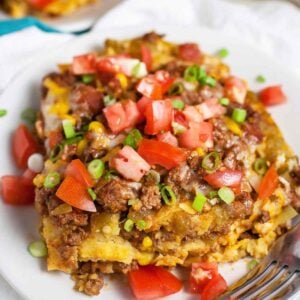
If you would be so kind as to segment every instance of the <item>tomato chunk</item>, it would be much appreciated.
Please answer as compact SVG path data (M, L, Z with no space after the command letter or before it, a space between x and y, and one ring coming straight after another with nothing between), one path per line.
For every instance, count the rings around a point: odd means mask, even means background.
M163 131L169 131L171 127L172 118L173 116L172 111L173 113L172 102L169 100L158 100L152 102L147 106L145 114L146 118L146 120L145 133L153 135L157 134Z
M128 125L126 113L121 103L116 103L103 109L104 114L107 120L109 126L113 133L118 133L128 127Z
M70 162L67 167L65 173L66 176L71 176L73 177L79 182L86 187L92 187L94 184L94 182L91 176L86 167L80 159L75 159Z
M260 91L259 96L260 99L265 106L269 106L276 105L287 102L287 98L282 89L281 85L274 85L276 86L271 86L264 89Z
M129 283L132 291L136 299L141 300L155 299L158 298L173 294L181 290L183 285L181 281L171 273L161 267L154 266L148 265L150 266L140 266L138 270L129 271L128 275Z
M152 68L152 63L153 65L152 58L152 54L150 48L145 45L142 45L141 48L141 59L145 64L147 68L147 69L149 72Z
M168 131L157 135L157 139L160 141L164 142L176 147L178 146L178 143L177 138L170 132Z
M149 103L152 103L153 100L144 96L137 102L137 107L141 115L141 121L143 121L145 119L145 115L146 109Z
M26 0L25 2L29 3L32 7L39 9L43 9L44 8L51 3L55 1L56 0Z
M154 75L148 75L148 76L141 79L137 86L137 91L141 93L143 95L151 99L155 99L154 100L158 99L162 99L163 95L162 85L159 82L155 77Z
M219 274L218 274L214 276L213 277L205 286L201 294L201 300L214 300L218 299L218 297L226 291L228 287L226 282L223 277Z
M124 103L123 104L127 120L128 125L126 126L131 127L133 127L142 120L143 120L143 116L139 109L138 108L137 103L131 100L129 100Z
M277 172L274 164L273 164L266 173L263 178L258 191L258 198L263 199L265 199L272 195L272 194L278 186L279 181Z
M195 106L187 106L183 111L183 113L188 121L191 122L195 122L199 123L199 122L203 121L203 117L201 113L199 111Z
M230 170L226 169L228 170L217 171L211 174L206 175L204 178L205 182L206 181L212 186L216 188L219 188L224 186L233 187L239 187L242 179L242 172L238 170Z
M161 89L163 94L166 93L174 81L175 79L170 76L169 72L162 70L160 70L155 73L155 77L160 84L161 85Z
M162 166L167 169L171 169L179 165L186 160L187 156L185 151L180 148L172 146L169 144L164 142L153 140L144 139L139 143L138 153L151 165L157 164Z
M71 67L73 74L78 75L89 74L93 74L97 71L95 63L96 59L96 55L93 53L89 53L91 54L79 55L81 56L76 56L73 58L73 62Z
M201 61L202 55L201 50L200 52L199 46L195 43L184 43L186 44L181 44L179 47L179 51L178 55L180 59L193 62L198 63Z
M124 178L135 181L140 181L140 180L145 174L147 172L150 170L150 166L134 149L129 146L125 146L118 152L117 156L113 158L111 164Z
M32 134L25 125L21 124L16 130L13 135L12 140L12 152L14 160L17 166L21 169L26 169L27 165L27 161L30 156L34 153L38 152L39 148L37 143L33 135Z
M35 188L31 179L20 176L14 176L8 175L1 177L1 192L4 202L8 204L15 205L23 205L30 204L34 203L35 193Z
M235 102L242 104L244 103L247 92L247 86L245 82L241 79L237 77L233 76L229 76L225 81L224 85L225 91L225 95L231 100Z
M201 114L204 120L214 117L217 117L223 115L226 111L225 107L219 104L218 100L215 98L211 98L200 104L196 106L196 107Z
M54 148L54 147L62 141L64 137L61 129L59 128L60 129L53 130L49 132L48 142L49 144L50 149Z
M68 204L81 210L92 212L96 212L96 208L95 205L87 191L86 187L73 177L71 176L66 176L56 192L56 196Z
M200 294L205 286L214 276L218 274L218 264L214 262L208 263L210 262L205 262L201 263L194 263L192 264L192 268L189 280L189 289L191 293L193 293Z

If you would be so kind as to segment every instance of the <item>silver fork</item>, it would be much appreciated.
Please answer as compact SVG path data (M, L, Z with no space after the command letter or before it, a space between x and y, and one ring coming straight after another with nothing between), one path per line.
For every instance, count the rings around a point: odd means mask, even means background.
M282 299L289 299L298 292L300 291L300 215L298 215L292 219L292 229L281 237L275 242L268 255L251 271L244 277L232 286L230 287L228 291L219 298L221 300L232 300L236 299L241 300L259 299L259 300Z

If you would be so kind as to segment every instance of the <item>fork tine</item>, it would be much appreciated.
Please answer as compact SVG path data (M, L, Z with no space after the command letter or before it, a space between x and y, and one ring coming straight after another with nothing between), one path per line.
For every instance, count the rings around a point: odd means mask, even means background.
M265 291L276 282L281 279L284 274L287 273L287 268L279 268L279 271L276 270L276 273L272 272L273 273L271 277L266 281L256 287L253 288L248 292L241 297L241 300L244 299L250 299L254 298L259 294L264 292Z

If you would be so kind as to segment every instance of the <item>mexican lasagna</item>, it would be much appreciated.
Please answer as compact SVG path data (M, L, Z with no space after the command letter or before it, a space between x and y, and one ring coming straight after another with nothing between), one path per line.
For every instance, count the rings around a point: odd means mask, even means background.
M298 161L263 104L272 104L273 98L284 100L285 96L279 86L264 89L259 95L249 90L246 81L230 73L230 69L219 57L206 54L194 43L177 44L166 41L161 35L152 32L137 38L121 41L108 39L101 51L76 56L70 64L59 65L59 71L46 75L42 81L42 94L39 117L36 123L36 131L45 148L44 170L33 179L36 189L35 204L41 220L40 230L48 249L48 271L57 270L72 274L76 289L89 295L98 294L103 285L103 274L132 272L142 266L189 267L196 262L232 262L247 256L258 258L265 256L275 239L288 229L290 219L295 216L299 199L300 171Z

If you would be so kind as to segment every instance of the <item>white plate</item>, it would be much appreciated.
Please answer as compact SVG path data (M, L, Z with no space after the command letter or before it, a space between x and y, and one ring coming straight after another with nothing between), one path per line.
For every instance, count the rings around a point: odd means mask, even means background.
M67 275L57 272L49 273L45 271L45 261L31 257L26 248L29 242L38 238L37 228L38 224L36 212L30 207L14 207L6 206L0 200L0 271L9 282L25 297L31 300L46 300L87 299L89 298L72 290L73 283ZM263 74L267 79L266 85L281 83L289 99L287 104L273 108L271 112L284 133L287 140L297 153L300 149L300 141L297 127L299 123L300 107L299 97L300 93L299 78L257 49L216 32L203 28L178 28L165 26L159 28L159 33L166 33L168 39L177 42L195 41L199 43L205 51L213 53L224 46L230 50L230 56L224 60L231 65L233 73L247 79L251 88L255 90L264 86L255 82L255 77L259 74ZM0 119L0 139L1 143L0 152L1 161L0 166L0 175L17 173L10 158L10 135L20 121L20 112L25 108L32 106L38 106L40 81L45 74L55 69L56 64L71 61L72 56L81 53L100 47L105 38L129 38L143 33L153 28L138 27L140 28L126 28L109 30L95 34L86 35L79 38L53 53L48 53L42 58L37 58L35 64L30 68L25 69L11 84L1 97L0 102L0 107L8 109L8 115ZM128 287L118 280L108 281L98 299L131 299L132 297ZM230 283L245 272L245 264L239 262L233 266L227 265L221 267L221 272ZM198 298L184 292L171 296L170 299L194 299Z

